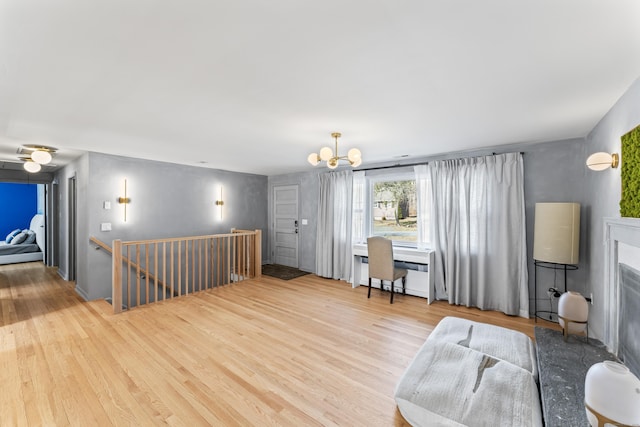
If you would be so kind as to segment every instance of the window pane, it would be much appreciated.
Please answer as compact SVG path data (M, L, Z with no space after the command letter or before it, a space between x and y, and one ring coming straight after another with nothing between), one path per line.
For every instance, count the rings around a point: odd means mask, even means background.
M393 181L383 181L375 182L373 188L373 205L372 209L373 231L373 235L383 236L396 241L411 243L417 243L417 204L415 180L397 180Z

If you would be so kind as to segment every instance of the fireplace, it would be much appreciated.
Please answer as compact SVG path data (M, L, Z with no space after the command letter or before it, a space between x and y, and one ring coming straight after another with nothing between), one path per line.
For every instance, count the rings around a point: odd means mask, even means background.
M619 278L621 294L621 307L619 315L619 338L618 353L620 358L630 370L638 376L640 372L640 339L638 339L638 333L640 330L640 271L624 263L619 263Z
M640 377L640 340L637 333L640 327L640 219L628 218L605 218L605 272L604 295L605 316L604 323L604 342L609 351L617 355L636 375Z

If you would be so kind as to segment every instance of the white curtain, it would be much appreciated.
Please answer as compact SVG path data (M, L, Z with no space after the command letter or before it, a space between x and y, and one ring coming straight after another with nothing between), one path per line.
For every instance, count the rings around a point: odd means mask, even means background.
M523 161L520 152L499 155L464 159L429 162L428 169L430 174L432 193L431 222L431 239L435 255L436 296L440 299L448 299L449 303L501 311L510 315L529 316L529 301L526 250Z
M316 249L316 272L319 276L347 281L351 279L353 259L352 254L351 229L352 225L352 206L353 174L351 170L327 173L319 175L320 187Z
M431 193L430 178L429 171L426 164L422 165L418 165L414 167L416 182L417 208L417 245L418 249L427 249L430 242L430 215Z
M365 220L366 214L365 210L366 198L366 180L365 171L355 171L353 174L353 193L352 216L352 226L351 230L352 234L352 244L359 244L366 243L367 234L365 230L366 226ZM352 273L348 283L354 283L354 271L352 268Z
M366 226L365 222L366 184L366 180L365 171L355 171L353 174L353 200L352 223L352 243L366 243L367 234L365 230Z

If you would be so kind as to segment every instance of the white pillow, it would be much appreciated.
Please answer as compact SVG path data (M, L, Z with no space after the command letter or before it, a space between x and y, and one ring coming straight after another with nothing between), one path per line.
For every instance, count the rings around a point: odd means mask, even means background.
M15 245L21 244L27 239L28 235L26 232L23 231L19 233L10 241L10 243L8 244Z
M14 230L8 234L5 240L7 244L11 243L11 242L15 236L21 232L21 230L20 229L16 229Z

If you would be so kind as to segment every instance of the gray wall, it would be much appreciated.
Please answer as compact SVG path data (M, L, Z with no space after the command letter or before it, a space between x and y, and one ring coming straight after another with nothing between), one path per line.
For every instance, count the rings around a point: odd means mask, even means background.
M76 290L86 299L104 298L111 295L111 258L103 251L95 250L95 246L88 242L91 235L111 245L114 239L130 240L226 233L232 228L261 229L266 235L267 227L267 176L262 176L93 153L89 153L57 173L61 186L60 223L61 259L61 275L67 274L62 268L67 263L68 243L65 238L68 224L66 179L76 173L78 188L78 271ZM127 208L127 223L123 218L123 206L117 203L118 197L123 196L124 178L127 178L127 194L131 201ZM220 220L215 205L220 184L223 188L223 219ZM112 232L101 232L100 224L109 222L112 226ZM111 202L111 210L103 208L105 200ZM267 246L266 237L263 241L263 254Z
M551 286L563 291L565 287L563 272L534 266L533 255L533 242L535 218L535 204L543 202L570 202L581 203L580 248L578 270L567 272L566 289L588 295L586 280L588 272L587 220L589 206L585 199L584 178L586 171L584 149L584 139L574 139L531 145L523 148L525 172L525 200L527 223L527 242L530 297L534 299L535 275L537 275L537 309L543 311L557 311L558 298L549 298L547 292ZM529 312L533 315L535 306L532 299Z
M599 338L603 337L603 324L607 308L603 306L604 298L604 221L604 217L620 217L619 208L619 203L621 196L621 179L620 168L598 172L588 171L584 179L586 199L589 205L588 228L587 238L588 244L588 288L594 295L594 303L591 309L589 325L590 333ZM621 136L625 134L640 124L640 78L634 83L598 124L589 134L586 139L585 155L600 151L621 153ZM623 163L625 158L620 158Z
M23 169L0 169L0 182L32 183L41 184L47 184L51 182L53 178L53 174L48 172L40 172L35 174L27 172Z

